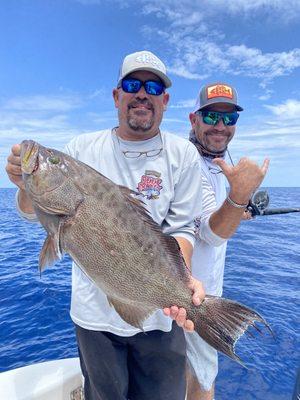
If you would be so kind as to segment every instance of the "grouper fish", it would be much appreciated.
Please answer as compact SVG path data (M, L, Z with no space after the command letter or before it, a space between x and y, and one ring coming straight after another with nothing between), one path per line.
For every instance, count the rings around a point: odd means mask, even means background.
M186 308L188 318L194 322L195 330L207 343L235 360L240 361L234 350L236 342L249 326L255 326L255 320L269 326L258 313L239 303L223 298L206 296L200 306L195 306L192 301L192 293L188 285L190 273L186 266L178 245L174 238L163 233L160 226L153 221L135 192L123 186L119 186L89 166L59 151L44 147L33 141L22 141L21 150L21 167L26 191L32 201L36 215L48 234L40 253L39 266L41 271L61 257L64 253L68 253L85 274L106 294L110 304L127 323L142 329L143 321L156 310L175 305Z

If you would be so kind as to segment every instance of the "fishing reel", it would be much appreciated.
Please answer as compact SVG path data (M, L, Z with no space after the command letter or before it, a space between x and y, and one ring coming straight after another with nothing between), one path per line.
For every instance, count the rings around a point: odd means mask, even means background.
M267 209L270 200L267 191L261 190L256 192L252 195L252 196L247 207L247 209L251 214L253 216L264 215L264 211Z

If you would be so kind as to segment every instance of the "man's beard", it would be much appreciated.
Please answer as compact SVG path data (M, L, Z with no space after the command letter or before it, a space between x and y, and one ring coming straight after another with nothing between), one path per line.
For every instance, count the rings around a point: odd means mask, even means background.
M196 147L199 153L205 157L212 158L220 157L224 157L225 153L226 152L228 143L229 143L233 136L233 134L227 142L224 148L218 149L212 148L207 141L206 135L202 140L196 136L195 131L193 128L190 132L189 139Z
M225 138L224 143L222 146L212 140L211 141L211 136L214 135L218 135L218 133L216 133L213 129L210 131L206 132L201 142L199 139L199 141L203 147L204 148L208 151L214 153L220 153L225 152L229 143L233 137L233 134L223 134L224 140Z
M130 128L135 131L143 131L143 132L147 131L151 129L154 123L154 118L152 117L149 119L145 121L139 121L139 119L134 117L129 117L127 121Z
M137 115L130 115L130 110L133 108L129 106L128 112L127 115L127 122L130 128L135 131L140 131L144 132L150 130L152 127L154 123L154 112L153 108L151 104L148 104L148 106L151 111L152 112L150 117L145 120L144 117L144 111L136 111ZM141 116L138 115L140 112Z

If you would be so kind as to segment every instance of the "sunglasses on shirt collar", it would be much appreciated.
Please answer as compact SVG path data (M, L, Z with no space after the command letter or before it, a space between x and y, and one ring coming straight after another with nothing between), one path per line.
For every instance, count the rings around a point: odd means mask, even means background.
M201 115L204 123L210 125L217 125L221 118L225 126L234 126L236 123L239 117L239 115L236 111L232 112L226 112L206 111L205 110L201 111L196 111L196 115Z
M146 80L148 81L142 82L141 80L132 78L124 78L121 82L121 86L117 86L122 88L124 92L129 93L138 93L142 86L143 86L147 94L152 95L158 96L162 94L164 92L165 88L165 87L162 82L158 81Z

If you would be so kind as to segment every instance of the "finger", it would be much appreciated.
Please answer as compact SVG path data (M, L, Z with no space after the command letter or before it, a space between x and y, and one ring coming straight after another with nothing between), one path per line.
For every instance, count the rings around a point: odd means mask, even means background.
M8 157L7 159L8 163L16 165L21 165L21 158L19 156L15 156L12 152Z
M22 172L21 167L17 165L10 164L6 166L6 172L10 175L18 176L22 176Z
M252 218L251 214L249 212L245 212L245 216L246 220L251 220Z
M196 305L200 305L205 296L205 292L202 284L200 281L193 279L192 280L189 286L192 290L193 291L192 300L195 306Z
M164 315L169 316L170 316L170 308L164 308L163 311Z
M172 319L176 319L179 310L177 306L171 306L173 307L165 308L163 310L164 314L167 316L171 317Z
M203 297L204 299L203 290L198 290L193 294L192 298L192 302L193 300L194 305L199 306L201 304Z
M219 158L215 158L214 160L213 158L213 163L219 166L222 170L225 175L225 176L231 172L232 167L227 164L224 159Z
M170 309L171 313L170 311L170 315L172 319L176 319L178 315L179 309L177 306L172 306Z
M268 170L269 164L270 164L270 160L267 158L266 158L263 163L263 164L261 168L261 170L264 176L265 176Z
M11 149L12 153L16 156L20 156L21 152L21 146L20 144L16 144L14 145L13 145Z
M181 327L185 327L184 326L186 322L186 310L184 308L180 308L178 314L178 315L176 319L177 324Z
M194 323L190 320L188 320L185 322L184 329L189 332L193 332L194 330Z

